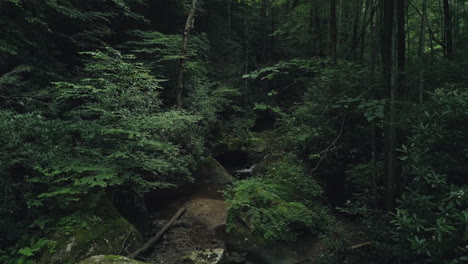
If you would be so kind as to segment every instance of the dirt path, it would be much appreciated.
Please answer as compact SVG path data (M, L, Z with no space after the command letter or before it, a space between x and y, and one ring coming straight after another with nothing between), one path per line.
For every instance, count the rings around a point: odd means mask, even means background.
M220 192L224 189L224 186L212 185L208 185L195 192L185 204L187 210L185 215L189 218L193 219L194 222L201 224L205 226L209 229L213 229L214 230L222 227L226 225L227 213L227 206Z
M356 229L355 225L342 220L338 228L331 234L326 237L318 238L314 236L306 236L296 242L285 243L264 247L249 245L245 248L237 248L225 233L227 214L227 205L224 200L221 192L225 189L225 185L204 184L199 186L184 198L168 202L163 208L159 208L155 213L155 232L166 223L179 208L186 206L186 213L178 220L173 225L156 245L146 261L150 263L159 263L170 264L181 263L181 257L191 252L203 250L226 249L226 241L231 259L236 259L240 261L231 261L227 263L242 263L289 264L293 263L314 264L321 254L334 245L334 241L339 241Z
M185 255L198 250L225 248L224 242L227 213L227 206L223 199L221 191L225 188L225 185L219 185L205 184L196 188L191 195L187 196L184 200L179 199L171 202L162 208L158 209L154 217L155 218L154 227L155 231L167 222L171 215L180 207L185 206L186 210L185 214L178 220L173 225L156 245L151 254L147 257L147 261L153 263L163 263L167 264L176 263L180 263L181 256Z

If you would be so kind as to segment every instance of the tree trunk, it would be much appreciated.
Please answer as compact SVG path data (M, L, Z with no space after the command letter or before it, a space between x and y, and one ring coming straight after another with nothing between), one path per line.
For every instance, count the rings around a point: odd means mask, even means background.
M337 25L336 6L336 0L330 0L330 19L331 23L330 30L330 38L331 44L330 53L335 63L336 63L337 59Z
M378 170L377 165L376 131L376 127L375 122L372 122L371 127L371 159L373 171L372 172L373 197L373 208L377 210L377 200L378 196L377 183ZM370 69L370 85L374 87L375 79L376 53L375 37L374 20L373 13L371 17L372 22L370 28L370 62L371 60ZM376 91L373 89L371 92L372 98L376 99Z
M339 13L338 18L337 35L337 53L339 52L340 48L340 40L342 24L343 4L343 0L339 1Z
M244 53L245 51L244 58L244 73L247 74L249 73L249 30L247 17L248 15L247 10L248 12L248 7L249 6L245 5L244 16ZM249 85L248 80L246 77L244 80L244 94L245 106L249 105L248 104L248 91Z
M269 48L270 46L269 56L270 61L274 52L275 42L275 35L274 37L275 29L275 23L276 9L273 5L271 12L272 16L271 21L271 34L270 43Z
M384 73L384 83L387 91L388 101L385 118L384 130L385 134L384 141L384 155L385 153L384 166L385 194L385 208L388 212L394 208L394 203L399 187L399 172L397 162L396 149L398 141L397 126L397 103L400 83L399 78L400 75L399 64L402 63L404 68L404 56L405 50L401 51L402 45L405 41L404 36L404 32L398 32L405 29L400 27L401 19L400 14L404 14L401 9L403 0L384 0L383 13L383 19L382 54L382 58ZM403 40L398 39L403 36Z
M418 50L418 54L420 66L419 81L419 103L423 104L424 84L424 72L425 60L424 56L425 44L425 31L426 27L427 5L427 0L422 0L422 12L421 21L420 34Z
M362 20L362 26L360 35L360 39L361 43L360 56L359 62L362 64L364 60L364 53L366 42L366 35L368 23L366 23L367 15L368 11L369 13L370 4L370 0L366 0L364 6L364 10Z
M318 5L314 5L315 7L314 18L315 16L315 32L316 36L315 47L315 56L319 56L323 55L322 52L322 45L321 47L322 41L322 21L319 15L321 10L319 10Z
M355 18L353 26L353 35L352 48L353 60L356 61L357 57L358 42L359 42L358 32L360 16L361 8L361 0L358 0L357 6L356 9Z
M402 98L406 97L405 81L406 63L406 29L405 31L406 23L405 24L406 16L406 0L397 0L397 18L396 16L397 24L397 38L396 42L398 47L396 47L398 59L397 63L398 85L397 83L398 89L398 97Z
M228 39L231 40L231 32L232 28L231 17L231 0L227 0L227 12L228 28Z
M262 63L264 63L268 61L268 51L269 37L269 33L267 29L268 27L268 15L269 17L268 2L270 0L262 0L261 11L262 9L261 15L262 13L261 20L261 25L264 30L261 31L262 35L262 51L261 53Z
M179 66L179 70L177 90L177 109L180 110L182 109L182 100L184 75L185 65L189 42L191 30L193 28L194 24L195 13L196 13L197 0L192 0L191 9L187 18L184 30L183 37L181 57Z
M446 54L449 58L453 53L453 33L452 20L449 2L449 0L443 0L444 18L445 39L446 47Z

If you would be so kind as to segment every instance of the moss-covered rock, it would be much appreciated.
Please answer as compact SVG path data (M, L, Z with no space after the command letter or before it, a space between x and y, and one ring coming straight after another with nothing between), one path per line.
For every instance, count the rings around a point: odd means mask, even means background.
M79 264L145 264L145 263L131 259L122 256L112 255L97 255L99 256L94 256L81 261Z
M295 200L293 194L298 192L281 179L272 179L265 176L262 178L252 178L235 182L231 188L225 193L225 197L228 204L228 214L227 231L237 237L259 244L268 244L281 241L294 241L302 234L306 232L316 234L326 231L332 219L328 214L325 208L319 204L307 206L301 201ZM301 187L305 188L305 184Z
M216 184L225 184L229 183L233 181L233 178L231 174L215 159L211 157L208 157L204 162L201 174L202 174L203 180L206 182Z
M57 229L61 230L53 234L51 240L55 240L56 244L54 251L46 251L39 259L38 264L75 264L85 258L96 255L118 254L122 251L126 250L131 251L139 247L142 243L142 237L135 227L119 214L110 200L106 195L102 197L92 211L89 209L61 219L62 226Z

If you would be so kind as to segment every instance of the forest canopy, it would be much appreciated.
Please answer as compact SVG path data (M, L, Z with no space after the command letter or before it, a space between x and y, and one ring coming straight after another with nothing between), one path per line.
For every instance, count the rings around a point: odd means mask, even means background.
M251 243L284 245L298 241L306 234L324 238L328 244L315 259L297 263L464 263L468 259L468 1L464 0L181 0L0 0L0 216L0 263L77 263L88 256L82 255L68 262L50 257L59 251L61 241L56 234L72 235L77 225L84 229L111 216L127 220L147 238L139 222L149 220L135 211L149 211L148 197L166 194L170 190L203 184L206 180L201 172L212 159L232 174L243 171L232 164L244 163L248 176L235 175L223 192L227 207L226 233L251 237ZM104 214L95 213L103 204L116 209ZM119 248L97 254L127 255ZM341 229L347 229L347 236L341 237ZM356 237L362 240L355 249Z

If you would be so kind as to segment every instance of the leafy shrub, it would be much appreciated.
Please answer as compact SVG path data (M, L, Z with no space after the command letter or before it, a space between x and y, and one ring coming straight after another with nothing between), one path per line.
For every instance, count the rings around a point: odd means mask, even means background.
M391 222L395 229L394 238L398 246L397 251L403 260L409 263L461 263L467 260L468 250L465 245L468 238L468 188L466 180L462 180L466 173L466 151L468 139L466 132L466 120L468 120L468 91L464 90L447 88L435 90L421 115L416 115L417 120L412 120L412 131L407 143L400 149L401 154L400 158L404 165L404 174L406 178L408 187L398 202L398 208ZM449 147L451 152L445 151Z
M72 201L91 191L115 186L124 185L140 194L152 189L166 187L179 182L190 180L190 171L196 164L194 157L202 156L203 148L202 138L197 137L199 117L185 113L173 111L162 111L158 97L159 83L142 65L131 61L134 57L123 55L110 48L105 52L86 53L92 56L92 60L86 65L83 74L74 82L64 82L56 83L54 88L56 96L54 104L57 111L57 117L62 123L60 128L61 138L57 140L62 148L60 157L38 163L35 167L39 174L30 181L47 185L48 191L38 196L35 205L45 204L42 200L56 198L56 205L68 199Z
M133 56L125 55L114 49L108 48L103 51L85 53L88 59L82 70L70 81L53 83L48 92L46 109L20 113L14 110L0 111L0 132L5 136L1 138L0 187L6 192L1 201L5 206L1 207L0 245L4 248L10 247L19 241L16 251L21 248L34 249L36 242L47 236L42 228L30 225L40 215L50 220L49 227L62 215L66 215L80 207L83 201L89 201L102 190L111 191L122 188L139 196L150 190L166 187L193 180L191 175L204 151L204 139L200 124L202 117L186 112L162 109L159 92L162 88L160 82L140 63L136 63ZM32 240L20 240L27 230L34 230L35 234ZM11 232L11 227L18 231Z
M246 233L254 237L261 237L260 242L272 243L278 241L289 241L297 239L299 235L305 232L310 232L316 234L327 230L332 221L326 210L319 204L321 189L308 175L304 174L305 168L299 164L293 163L293 155L287 155L285 159L273 162L268 166L264 175L236 182L225 194L229 207L228 230L237 233Z
M316 180L307 174L307 168L299 161L297 156L287 152L280 157L272 157L273 161L266 166L264 175L262 177L267 180L281 186L283 199L299 201L308 206L311 205L315 205L319 204L321 200L322 190Z

